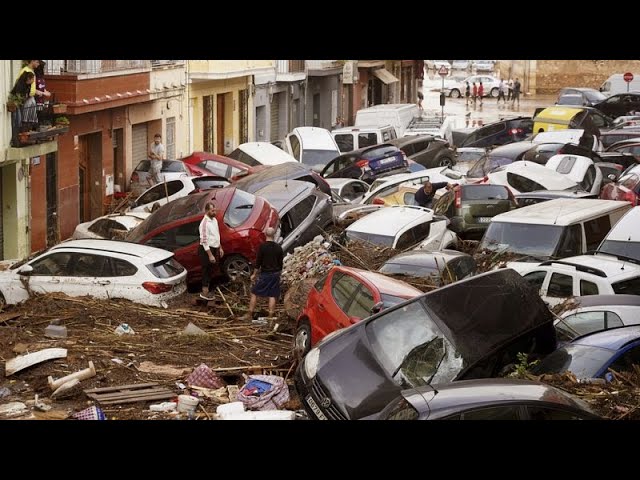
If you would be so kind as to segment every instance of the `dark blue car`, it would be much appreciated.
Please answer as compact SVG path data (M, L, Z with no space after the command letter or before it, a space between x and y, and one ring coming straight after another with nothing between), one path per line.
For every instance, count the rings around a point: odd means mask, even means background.
M322 177L329 178L351 178L358 179L371 183L380 176L406 172L409 166L408 161L404 153L396 147L390 144L379 144L350 152L339 156L328 163L321 173Z
M640 365L640 325L633 325L600 331L581 336L566 344L549 355L531 371L536 375L561 373L567 371L571 372L578 378L605 378L609 381L613 377L609 369L615 370L616 372L632 370L634 364Z

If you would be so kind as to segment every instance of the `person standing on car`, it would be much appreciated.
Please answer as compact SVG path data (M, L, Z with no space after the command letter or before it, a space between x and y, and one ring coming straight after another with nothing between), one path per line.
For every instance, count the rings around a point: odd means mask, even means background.
M153 183L153 185L160 183L160 174L162 166L162 162L165 157L165 148L161 141L161 136L158 132L154 137L154 142L150 146L149 152L150 166L150 179Z
M469 106L470 98L470 85L468 81L467 80L466 85L465 92L466 104L467 108Z
M223 251L220 244L220 236L218 223L216 217L217 210L213 203L207 202L205 206L205 214L199 226L199 232L200 242L198 250L198 254L200 258L202 270L202 290L199 297L208 301L215 300L210 291L210 285L212 274L213 264L218 263L223 255Z
M478 94L480 101L480 106L482 106L483 102L484 89L482 81L480 81L479 84L478 90Z
M513 96L512 105L515 105L516 101L517 101L519 108L519 99L521 91L521 84L518 77L516 79L513 86Z
M257 302L257 297L268 297L269 307L269 317L275 317L275 311L276 303L281 294L280 283L280 278L283 265L284 253L281 246L274 241L276 230L270 227L265 231L266 241L259 246L255 268L251 276L252 282L260 272L258 278L251 290L249 309L246 315L242 317L242 320L252 320Z
M424 186L415 192L414 198L417 205L427 208L432 208L433 200L436 191L442 188L447 188L447 190L451 189L452 185L446 182L440 182L432 183L428 181L423 185Z

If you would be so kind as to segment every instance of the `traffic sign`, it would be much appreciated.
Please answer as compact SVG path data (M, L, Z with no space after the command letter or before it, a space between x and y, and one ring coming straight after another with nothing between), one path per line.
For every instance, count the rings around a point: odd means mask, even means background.
M439 75L443 77L449 76L448 75L449 72L446 66L443 65L439 68L438 73Z
M632 82L634 78L634 77L633 73L629 72L626 72L623 76L624 81L628 83Z

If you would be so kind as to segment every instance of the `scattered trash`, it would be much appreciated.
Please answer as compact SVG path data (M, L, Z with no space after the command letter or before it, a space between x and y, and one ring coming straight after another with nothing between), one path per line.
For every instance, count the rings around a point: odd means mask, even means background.
M5 375L9 376L17 372L42 362L59 358L65 358L67 355L67 349L59 348L49 348L33 353L20 356L7 361L5 367Z
M11 395L11 391L9 388L5 387L1 387L0 390L0 398L2 398L7 397Z
M182 377L188 370L188 368L169 365L157 365L150 361L141 362L137 369L142 372L149 373L153 373L158 375L162 375L174 377Z
M55 399L71 398L77 395L81 392L80 381L77 377L64 383L59 387L52 393L51 397Z
M6 404L0 405L0 414L7 416L15 416L25 414L27 409L27 405L21 402L10 402Z
M192 323L190 322L185 328L182 332L183 335L207 335L207 333Z
M229 403L230 399L227 388L223 387L214 390L202 387L193 386L192 389L199 394L214 401L215 403L220 404Z
M212 370L206 364L202 363L187 377L186 382L191 386L205 387L211 389L217 389L225 387L225 382Z
M237 400L242 401L249 410L277 410L284 404L289 401L289 390L283 378L275 375L249 375L246 383L242 388L237 395Z
M165 387L161 387L156 383L149 383L145 384L126 385L85 390L84 393L92 399L97 401L103 405L127 403L152 400L158 400L167 399L175 397L175 393Z
M48 376L48 383L51 389L55 390L62 386L66 383L75 380L81 381L92 377L96 375L96 371L93 362L89 360L89 366L85 369L68 375L57 380L53 380L52 376Z
M183 383L177 382L176 381L176 386L181 390L185 390L187 387Z
M187 413L194 413L200 400L192 396L183 394L178 396L178 400L177 409L178 412Z
M39 401L38 395L36 393L34 403L34 409L41 412L46 412L52 409L52 407L51 406Z
M83 410L72 415L73 418L80 420L106 420L106 417L104 413L100 408L96 406L92 406Z
M256 319L251 320L253 324L263 325L267 324L267 317L260 317Z
M284 258L281 278L284 284L295 284L306 278L320 276L330 269L334 264L334 257L329 251L331 243L325 242L323 236L319 235L310 242L305 245L296 248Z
M164 403L150 405L149 408L150 411L163 412L169 412L176 411L177 406L177 402L162 402Z
M111 361L117 364L121 364L120 365L124 364L124 361L118 358L114 358L112 359L111 360Z
M296 420L296 412L285 410L267 410L265 411L249 411L225 414L218 417L222 420Z
M245 411L245 407L244 403L239 401L235 401L230 403L218 406L216 410L217 415L222 419L227 416L233 414L242 413Z
M123 323L117 327L114 332L114 333L119 335L128 334L135 334L135 332L128 324L124 323Z
M45 329L44 335L49 338L60 339L67 338L67 329L65 325L49 324Z
M19 355L20 355L28 351L28 346L27 344L19 343L13 347L13 352Z

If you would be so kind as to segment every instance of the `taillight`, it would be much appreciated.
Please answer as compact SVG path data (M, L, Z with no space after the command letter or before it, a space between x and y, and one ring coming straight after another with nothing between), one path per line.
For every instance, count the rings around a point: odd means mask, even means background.
M164 283L154 282L144 282L142 285L146 290L153 294L157 294L169 292L173 289L173 285Z
M510 130L511 135L523 134L523 129L519 128L514 128Z
M376 205L385 205L385 204L384 200L378 197L374 198L374 199L372 203Z
M455 197L455 208L461 208L461 190L460 188L456 188L454 191Z
M363 168L368 166L370 161L362 159L364 160L359 160L355 165L360 168Z
M625 192L622 200L630 202L632 206L636 206L637 204L638 197L637 196L634 192L631 191Z
M134 171L132 174L131 178L131 182L139 183L139 177L138 173Z

